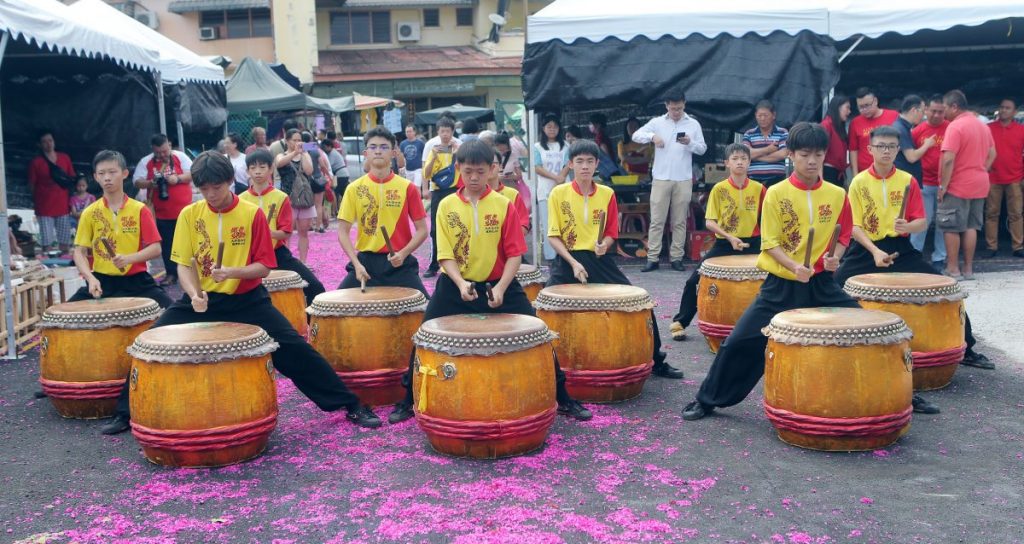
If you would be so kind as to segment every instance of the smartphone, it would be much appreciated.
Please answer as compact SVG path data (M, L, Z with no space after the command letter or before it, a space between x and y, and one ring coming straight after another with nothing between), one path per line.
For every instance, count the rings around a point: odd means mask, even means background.
M676 139L677 141L681 139L686 136L686 133L684 132L678 132L676 135Z
M314 142L310 142L308 143L303 143L303 150L308 151L306 152L312 151L318 148L317 144Z
M438 153L450 153L452 152L452 148L449 144L449 146L443 146L439 145L434 149Z

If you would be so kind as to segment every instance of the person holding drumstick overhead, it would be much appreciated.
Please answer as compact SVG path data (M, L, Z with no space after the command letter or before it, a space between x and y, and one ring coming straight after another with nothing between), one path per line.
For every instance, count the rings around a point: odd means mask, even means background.
M685 420L698 420L710 414L717 408L735 405L745 399L764 373L767 338L761 331L777 313L798 308L829 307L860 307L832 278L849 243L853 225L850 204L842 187L823 182L821 175L830 136L819 124L802 122L790 128L787 144L795 171L788 179L774 185L767 190L761 213L761 251L756 265L769 273L756 299L740 318L734 329L722 344L694 400L684 407L682 415Z
M597 184L593 178L596 171L600 149L592 140L578 140L571 145L569 151L569 166L574 174L573 182L559 185L552 189L547 201L549 222L548 239L557 256L551 270L548 286L575 283L592 283L632 285L607 252L614 246L618 233L618 211L614 191L609 187ZM665 363L667 355L662 351L656 316L651 310L654 342L652 375L673 379L683 379L683 372Z
M298 389L324 411L348 410L347 419L356 425L373 428L381 426L381 420L349 390L324 358L309 345L273 305L262 281L276 265L270 230L261 208L241 200L231 192L234 170L229 160L221 153L206 151L196 158L191 169L193 181L205 198L182 209L175 231L171 257L178 267L179 278L184 295L164 312L153 327L200 322L235 322L259 326L280 345L271 357L275 368L294 383ZM103 434L115 434L129 429L129 380L123 388L114 419L103 428Z
M494 161L494 150L483 141L476 140L462 144L456 154L456 160L464 185L439 203L437 232L438 258L442 271L425 312L424 321L451 315L488 313L500 313L536 316L535 310L515 276L521 263L521 257L527 250L515 205L488 186L488 179L495 175L499 166ZM582 421L591 419L592 413L568 395L564 385L565 377L556 359L555 366L557 412ZM397 423L413 416L411 383L413 368L411 363L403 382L407 390L406 398L395 406L395 410L389 417L390 422Z

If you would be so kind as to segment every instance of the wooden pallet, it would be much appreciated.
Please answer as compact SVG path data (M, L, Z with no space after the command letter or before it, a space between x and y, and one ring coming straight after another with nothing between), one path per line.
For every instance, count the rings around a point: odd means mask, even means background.
M53 277L47 277L24 282L12 288L14 295L14 301L15 341L19 351L23 353L36 345L39 331L39 326L43 313L51 304L64 301L63 282ZM0 353L6 353L8 348L7 344L8 336L6 317L0 317ZM0 308L4 308L6 293L1 293L0 298Z

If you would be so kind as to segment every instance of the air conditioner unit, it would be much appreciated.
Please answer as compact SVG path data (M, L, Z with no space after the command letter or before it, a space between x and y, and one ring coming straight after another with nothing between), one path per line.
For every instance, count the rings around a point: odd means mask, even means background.
M152 29L158 29L159 23L156 13L151 11L146 12L138 12L134 14L134 18L138 21Z
M413 21L409 22L397 22L397 33L399 42L410 42L419 41L421 38L421 32L420 23L417 21Z
M218 27L214 27L199 27L200 40L213 40L219 38L219 31Z

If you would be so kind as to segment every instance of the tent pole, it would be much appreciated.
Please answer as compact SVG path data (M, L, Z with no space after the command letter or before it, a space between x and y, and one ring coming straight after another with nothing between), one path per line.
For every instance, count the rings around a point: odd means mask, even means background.
M180 112L179 114L179 118L176 123L177 134L179 151L185 152L185 148L184 133L183 126L180 120Z
M165 111L164 95L161 74L158 72L154 72L154 79L157 90L158 113L159 125L161 134L167 135L167 131Z
M528 181L527 186L531 188L533 195L533 206L531 234L533 245L533 261L536 266L540 267L542 263L542 240L546 233L540 233L539 207L541 203L538 199L538 185L536 168L533 160L528 160ZM534 153L534 132L533 128L536 123L535 110L527 110L523 118L523 126L528 154Z
M842 63L844 59L852 53L862 42L865 39L865 35L860 35L856 41L839 57L837 63Z
M9 360L18 359L14 312L14 296L11 279L11 260L10 233L8 223L8 211L6 173L2 127L2 116L0 116L0 253L2 253L2 262L4 297L4 316L7 332L7 353L1 358ZM0 65L2 65L3 57L9 41L10 36L9 32L3 32L0 38Z

